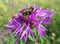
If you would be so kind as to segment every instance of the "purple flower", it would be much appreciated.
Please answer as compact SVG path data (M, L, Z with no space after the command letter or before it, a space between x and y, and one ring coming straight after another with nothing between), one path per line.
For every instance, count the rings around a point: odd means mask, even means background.
M10 4L11 7L14 7L15 2L13 0Z
M34 5L29 7L24 7L23 9L21 8L18 14L13 15L12 20L11 18L10 23L5 25L8 29L6 30L9 32L14 33L12 34L17 34L18 36L16 40L17 42L20 38L20 40L23 39L24 39L25 44L26 42L28 37L31 36L35 41L34 35L32 31L33 28L36 28L39 35L42 36L47 36L45 32L48 31L42 24L49 24L53 22L54 21L50 18L53 16L54 12L50 10L46 9L47 10L42 10L42 8L39 9L37 6L38 5Z
M3 44L6 42L5 35L6 37L6 33L5 31L4 33L0 27L0 38Z

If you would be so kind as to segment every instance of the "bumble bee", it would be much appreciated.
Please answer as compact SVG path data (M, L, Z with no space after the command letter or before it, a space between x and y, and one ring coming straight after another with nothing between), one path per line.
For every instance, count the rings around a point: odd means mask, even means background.
M29 16L30 15L36 10L32 7L28 7L30 8L25 9L19 12L22 13L23 17L23 18L27 20Z

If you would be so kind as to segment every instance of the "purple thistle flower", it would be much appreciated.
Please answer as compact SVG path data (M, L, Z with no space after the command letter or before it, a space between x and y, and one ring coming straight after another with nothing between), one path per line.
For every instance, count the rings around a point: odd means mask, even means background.
M10 4L11 7L14 7L15 2L13 0Z
M3 44L5 43L6 39L5 40L6 32L3 32L1 28L0 27L0 38Z
M5 25L8 29L8 32L12 32L13 34L17 34L18 36L16 40L18 43L19 38L20 40L23 39L24 39L25 44L26 42L28 37L31 36L35 41L34 35L32 31L33 28L36 28L39 35L42 36L47 36L45 32L48 31L42 24L49 24L53 22L54 21L50 18L53 16L54 12L50 10L46 9L47 10L42 10L42 8L39 9L36 5L33 5L33 6L22 8L24 9L20 9L19 13L14 15L13 16L11 20L10 19L10 23Z

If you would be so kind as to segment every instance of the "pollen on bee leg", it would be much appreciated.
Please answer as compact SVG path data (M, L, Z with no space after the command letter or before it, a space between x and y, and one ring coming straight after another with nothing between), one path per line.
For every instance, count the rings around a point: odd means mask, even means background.
M27 16L23 16L25 20L28 20L28 16L29 18L28 14Z

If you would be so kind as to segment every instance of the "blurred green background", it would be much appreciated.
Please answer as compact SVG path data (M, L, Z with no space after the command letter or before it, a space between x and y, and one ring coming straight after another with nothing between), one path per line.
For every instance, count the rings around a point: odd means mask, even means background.
M4 24L5 24L9 23L9 19L10 19L12 15L18 13L19 8L23 7L27 5L37 4L39 7L43 7L43 9L49 8L47 9L52 10L56 11L55 12L54 16L51 18L56 21L56 22L49 25L45 25L45 26L48 30L47 35L49 36L47 37L41 37L36 33L34 32L37 30L33 30L33 31L35 35L35 37L38 42L38 44L60 44L60 0L0 0L0 29L1 27L0 31L2 28L2 30L0 33L0 44L15 44L16 37L12 36L11 36L6 32L4 31L6 30L5 26L4 28ZM35 43L34 42L30 37L27 42L29 43L27 44L37 44ZM23 44L23 41L21 40L20 39L19 44ZM7 34L2 36L1 37L1 33L2 33L5 32L5 34Z

